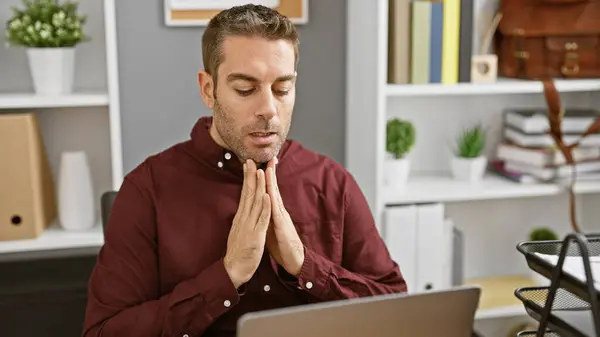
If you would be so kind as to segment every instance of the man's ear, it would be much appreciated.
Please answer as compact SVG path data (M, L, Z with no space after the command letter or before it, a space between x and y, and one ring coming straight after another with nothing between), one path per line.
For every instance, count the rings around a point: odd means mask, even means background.
M204 102L205 102L207 108L212 109L214 106L214 84L212 76L205 71L206 70L201 70L198 74L198 84L200 89L200 93Z

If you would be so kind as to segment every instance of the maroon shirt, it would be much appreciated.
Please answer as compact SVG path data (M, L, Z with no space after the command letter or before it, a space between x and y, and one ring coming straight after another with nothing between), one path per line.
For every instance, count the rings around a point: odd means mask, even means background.
M267 250L257 271L249 282L236 290L226 272L223 263L228 235L239 201L243 180L242 164L234 155L216 144L209 135L210 117L202 117L192 130L191 139L150 157L126 176L114 204L106 229L105 241L89 283L89 296L83 336L125 336L129 337L174 336L235 336L238 317L248 312L327 301L406 291L406 285L398 266L391 258L376 228L366 201L352 176L340 165L332 160L303 148L298 142L287 140L279 153L278 182L283 201L305 246L305 261L298 279L286 273L268 254Z

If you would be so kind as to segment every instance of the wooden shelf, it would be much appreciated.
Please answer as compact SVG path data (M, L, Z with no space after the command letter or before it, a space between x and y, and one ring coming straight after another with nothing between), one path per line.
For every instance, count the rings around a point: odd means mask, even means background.
M499 79L498 82L486 84L460 83L456 84L422 84L414 85L408 84L404 85L392 84L388 84L386 88L386 93L387 97L420 96L468 95L520 94L535 93L543 93L543 84L539 81L535 81L512 79ZM555 84L559 92L576 92L595 91L600 90L600 79L583 79L581 80L556 80Z
M48 95L37 95L33 93L0 93L0 109L21 109L44 108L86 107L97 106L108 106L109 100L108 94L104 93L75 93L68 95L60 95L56 96Z
M510 317L517 317L527 315L522 303L515 297L514 292L517 288L529 286L535 286L535 284L529 277L518 275L503 276L468 280L467 285L479 285L482 291L479 303L479 307L476 313L476 319L480 320L485 319L492 319Z
M34 239L7 241L0 241L0 254L19 253L29 253L39 251L52 251L69 249L90 248L98 248L102 246L104 242L104 237L101 224L96 225L90 230L78 232L72 231L66 231L54 223L39 237Z
M384 187L384 203L388 206L420 202L452 202L533 197L555 195L567 191L564 187L553 184L525 184L517 183L491 173L485 176L482 182L474 184L453 180L449 174L420 174L416 173L411 175L406 187L402 190L388 187ZM575 187L576 194L600 193L600 181L583 181L577 183Z

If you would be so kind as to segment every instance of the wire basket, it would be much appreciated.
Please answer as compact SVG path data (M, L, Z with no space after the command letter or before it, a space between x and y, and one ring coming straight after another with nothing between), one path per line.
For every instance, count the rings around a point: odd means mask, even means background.
M543 310L549 293L549 288L543 287L518 288L515 292L516 297L522 301L529 315L538 321L541 319ZM552 310L555 314L558 311L582 311L586 314L591 314L590 309L590 304L586 301L564 289L558 288L552 305ZM553 331L560 332L566 336L585 336L578 329L553 314L548 317L548 327Z
M555 266L537 254L553 255L557 256L561 254L563 246L566 244L566 240L553 240L551 241L529 241L520 243L516 249L525 256L529 268L551 280ZM559 282L559 286L579 296L587 301L590 300L586 282L574 276L567 273L562 273ZM585 248L589 256L600 256L600 236L593 234L586 237L586 241ZM579 244L573 240L567 244L565 255L570 257L577 256L582 256L582 249ZM600 295L596 293L598 298Z

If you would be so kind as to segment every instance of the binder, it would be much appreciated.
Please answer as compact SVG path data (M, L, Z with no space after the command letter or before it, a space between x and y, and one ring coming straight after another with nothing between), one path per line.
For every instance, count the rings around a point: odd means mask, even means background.
M445 219L443 203L433 203L431 204L416 204L388 207L384 213L383 237L392 258L398 263L407 283L409 293L413 293L450 288L453 284L453 276L455 272L455 262L453 257L455 233L453 221Z

